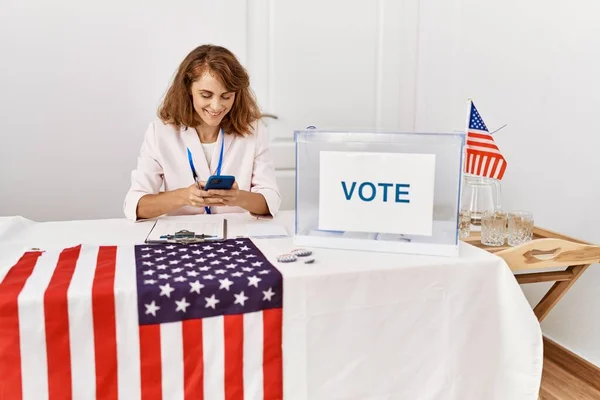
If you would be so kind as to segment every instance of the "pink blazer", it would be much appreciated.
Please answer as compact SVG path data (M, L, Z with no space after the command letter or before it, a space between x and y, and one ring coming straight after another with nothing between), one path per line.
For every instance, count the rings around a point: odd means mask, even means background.
M131 172L131 185L124 202L124 212L127 219L135 221L137 205L141 197L147 194L157 194L162 189L166 191L187 187L195 183L188 161L187 148L191 151L195 168L200 180L205 181L216 172L223 135L219 135L210 162L208 164L195 129L183 127L179 129L172 125L167 125L158 119L151 123L146 132L137 163L137 168ZM224 152L221 175L234 175L240 189L262 194L265 198L270 212L273 216L278 212L281 202L281 198L277 185L269 147L269 140L263 123L255 122L252 126L253 132L243 137L230 134L224 134ZM206 213L204 207L183 206L168 215L185 215ZM212 213L246 212L243 208L224 206L211 208Z

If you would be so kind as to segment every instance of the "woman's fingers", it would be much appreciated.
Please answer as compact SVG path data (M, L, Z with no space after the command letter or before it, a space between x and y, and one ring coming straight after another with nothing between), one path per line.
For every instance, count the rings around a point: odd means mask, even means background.
M222 198L212 197L214 198L208 197L206 198L204 198L205 204L210 205L225 205L225 204Z
M229 197L229 198L237 196L239 189L237 182L234 182L231 189L227 190L222 190L212 189L207 192L208 194L213 196L224 197L224 198Z
M225 204L221 198L215 197L204 197L198 196L194 194L190 194L189 199L191 205L196 206L204 206L221 205L225 205Z
M208 196L225 197L231 197L235 196L235 191L231 190L210 190L207 192Z

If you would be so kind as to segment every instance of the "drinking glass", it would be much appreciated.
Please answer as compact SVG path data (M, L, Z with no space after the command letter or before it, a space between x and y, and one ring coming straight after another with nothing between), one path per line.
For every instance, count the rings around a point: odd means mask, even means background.
M470 234L471 216L471 212L468 210L461 209L459 215L459 238L463 239L464 238L468 237Z
M500 211L488 211L483 214L481 220L481 243L487 246L503 246L505 242L507 221L507 213Z
M531 241L533 237L534 220L531 212L523 211L513 211L508 214L508 244L511 246L516 246Z

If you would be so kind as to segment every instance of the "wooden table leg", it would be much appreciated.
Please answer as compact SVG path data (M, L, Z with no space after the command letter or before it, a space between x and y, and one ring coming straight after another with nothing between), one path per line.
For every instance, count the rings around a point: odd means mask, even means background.
M534 312L540 322L546 317L551 310L560 300L564 295L591 264L587 264L583 265L576 265L570 266L565 270L572 273L572 278L569 280L560 281L555 283L552 287L534 308Z

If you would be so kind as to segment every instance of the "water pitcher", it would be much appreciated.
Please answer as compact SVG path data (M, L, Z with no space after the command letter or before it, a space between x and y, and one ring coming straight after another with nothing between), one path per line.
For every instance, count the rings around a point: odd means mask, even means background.
M468 174L464 174L464 179L462 192L461 207L462 209L470 211L471 217L471 224L479 226L481 223L481 217L484 212L489 211L496 211L500 209L501 197L501 193L500 182L495 179L472 175Z

